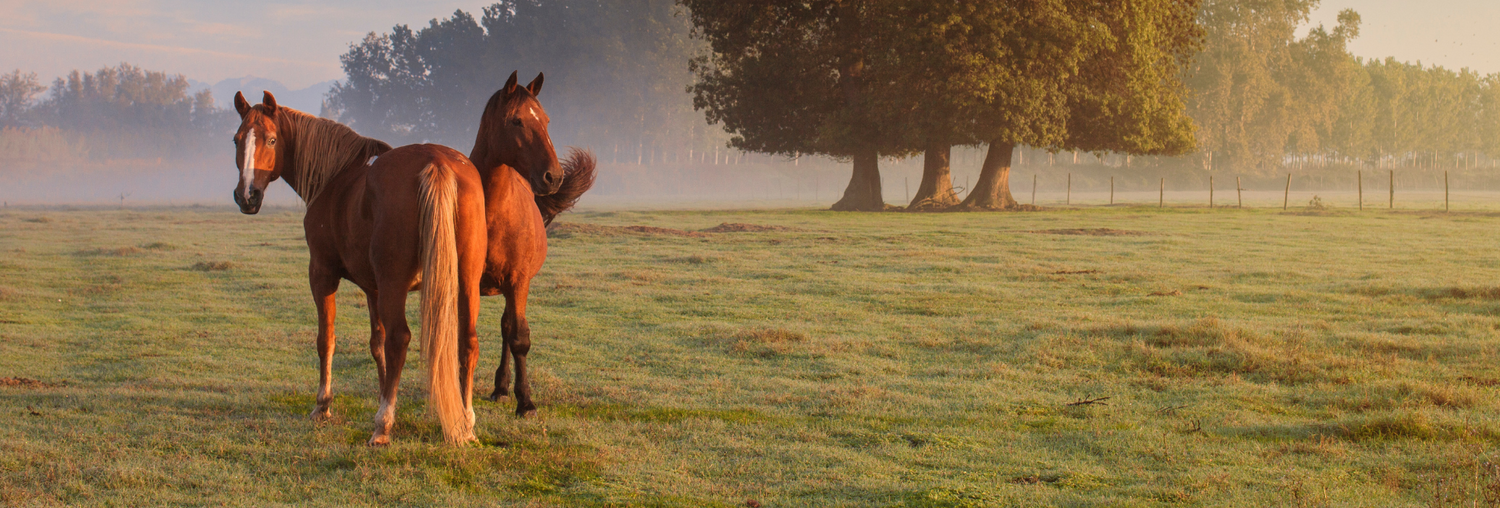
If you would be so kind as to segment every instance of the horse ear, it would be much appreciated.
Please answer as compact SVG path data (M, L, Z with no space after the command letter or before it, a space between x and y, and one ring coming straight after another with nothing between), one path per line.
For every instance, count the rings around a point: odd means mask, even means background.
M503 88L506 95L510 95L514 92L517 85L517 77L518 71L513 71Z
M264 91L262 102L272 114L276 113L278 106L274 97L269 91Z
M542 88L544 77L542 73L539 73L537 77L529 84L528 83L527 88L533 96L537 96Z
M234 105L237 111L242 118L247 115L251 108L247 101L244 97L242 92L237 92L234 98Z

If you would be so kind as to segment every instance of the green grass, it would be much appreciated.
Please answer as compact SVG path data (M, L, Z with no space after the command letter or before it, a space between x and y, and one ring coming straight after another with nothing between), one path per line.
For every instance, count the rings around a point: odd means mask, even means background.
M273 209L253 218L209 208L0 211L0 382L0 393L0 505L329 505L744 506L751 498L764 506L1467 506L1500 501L1500 262L1494 212L1301 212L1103 207L1003 214L863 214L814 211L604 211L566 215L552 237L547 267L534 283L530 308L537 417L511 417L511 403L477 402L482 446L449 449L423 408L419 364L408 372L393 446L367 449L376 392L363 299L350 283L341 288L333 422L318 425L306 419L317 380L300 215ZM479 392L488 393L498 358L501 299L485 299ZM786 227L779 231L698 233L724 222Z

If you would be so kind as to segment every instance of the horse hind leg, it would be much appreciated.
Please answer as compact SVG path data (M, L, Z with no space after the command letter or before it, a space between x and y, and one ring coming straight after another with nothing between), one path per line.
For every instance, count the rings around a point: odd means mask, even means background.
M314 407L309 416L314 420L321 422L332 418L331 408L332 396L331 388L332 380L332 364L335 348L336 293L339 283L338 278L321 276L321 270L315 269L311 270L310 284L318 317L318 330L316 340L316 345L319 357L320 379Z
M380 292L378 298L378 312L385 331L383 356L385 363L384 374L380 380L380 394L379 407L374 419L375 428L367 444L371 446L383 446L389 444L396 417L397 401L397 394L411 336L411 332L405 315L406 293L398 288ZM392 281L390 287L400 286Z

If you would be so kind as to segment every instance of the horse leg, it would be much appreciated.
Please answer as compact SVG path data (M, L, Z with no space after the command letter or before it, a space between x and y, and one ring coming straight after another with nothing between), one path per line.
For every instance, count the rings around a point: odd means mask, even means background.
M516 414L523 417L533 414L536 409L531 397L531 387L527 374L526 359L530 346L530 338L529 327L525 315L526 297L529 290L529 280L512 286L512 293L508 295L506 308L502 324L511 324L502 328L507 330L505 338L507 348L513 357L515 365L515 382L514 391L517 403Z
M383 446L389 444L391 432L394 425L397 405L397 393L411 335L405 314L407 293L401 290L401 282L391 281L380 286L391 288L379 293L378 300L380 320L385 329L385 338L384 351L385 365L384 374L380 380L381 393L378 410L374 419L375 429L367 444L371 446Z
M336 276L328 276L327 271L315 266L310 269L309 281L318 317L318 330L316 340L316 346L319 357L320 379L319 387L316 397L316 404L309 416L316 421L323 421L332 417L330 407L332 400L331 386L332 380L332 363L335 347L336 293L340 279Z
M459 320L459 336L458 347L460 375L460 386L464 404L469 418L470 428L474 428L475 416L473 405L474 375L479 356L478 345L477 323L480 307L480 297L475 284L460 288L458 300ZM478 270L483 268L481 264L474 266L476 280Z
M366 294L370 323L370 335L369 342L370 350L376 369L378 379L382 387L384 382L386 361L384 352L385 336L385 330L380 318L379 310L378 291L371 291Z
M501 358L499 366L495 372L495 388L487 400L497 401L510 395L510 369L509 365L512 355L509 347L513 334L514 320L509 317L510 296L507 296L507 312L502 320L502 329L503 345L501 349Z

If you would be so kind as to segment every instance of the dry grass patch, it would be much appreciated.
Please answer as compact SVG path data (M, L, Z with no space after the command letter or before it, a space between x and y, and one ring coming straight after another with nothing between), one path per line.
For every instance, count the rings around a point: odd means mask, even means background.
M1093 236L1146 236L1157 235L1157 233L1134 230L1123 230L1108 228L1068 228L1066 229L1052 229L1027 231L1032 233L1043 234L1068 235Z
M1299 333L1268 335L1226 325L1216 318L1205 318L1185 327L1167 324L1132 347L1141 368L1165 377L1197 377L1216 374L1230 374L1286 383L1304 383L1318 381L1347 381L1337 374L1353 363L1347 358L1308 348L1308 337Z
M800 345L808 342L808 336L801 332L777 328L762 327L742 330L735 334L729 350L734 353L768 358L789 354Z

